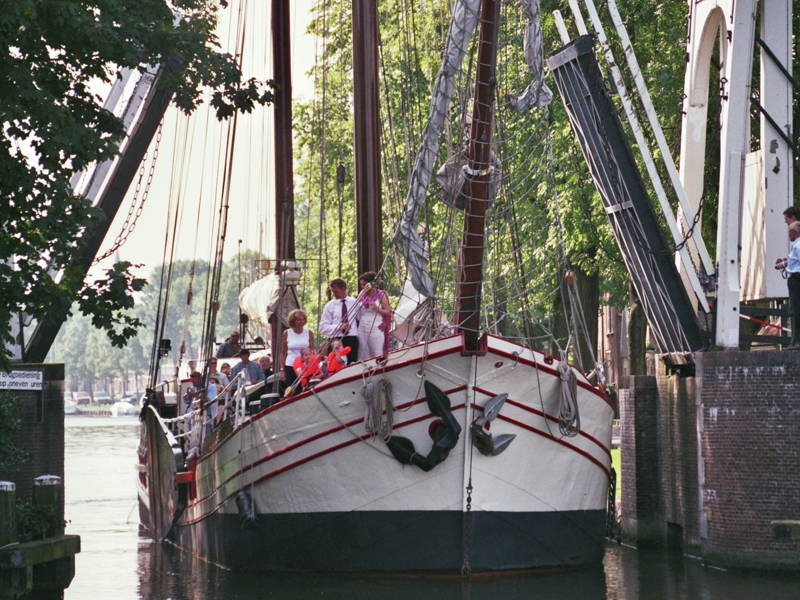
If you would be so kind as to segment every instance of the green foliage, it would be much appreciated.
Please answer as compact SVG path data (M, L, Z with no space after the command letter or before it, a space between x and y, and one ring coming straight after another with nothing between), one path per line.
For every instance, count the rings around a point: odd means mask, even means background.
M59 521L58 517L53 506L36 506L32 502L25 500L17 500L16 507L17 540L22 543L54 536L58 529Z
M133 3L122 0L59 0L20 0L4 4L0 20L0 43L5 50L0 62L0 120L4 125L0 141L0 293L0 323L8 323L13 313L22 312L44 321L51 314L66 314L79 292L79 309L92 316L94 325L105 329L117 346L130 338L138 325L137 320L120 315L130 308L130 297L139 283L126 266L116 265L108 274L108 281L83 286L83 271L74 261L100 213L71 191L70 178L89 164L112 158L124 133L121 121L105 108L94 90L98 82L111 83L121 68L144 70L148 65L169 62L179 65L164 77L160 85L173 92L175 104L187 113L197 107L204 90L211 88L211 103L220 119L229 116L236 110L248 111L273 99L269 83L244 80L234 57L222 51L215 36L218 3L213 0L141 0ZM0 368L8 368L6 351L0 352ZM11 341L6 325L0 331L3 341ZM53 274L60 272L64 275L57 282Z
M598 281L601 300L619 306L628 303L628 276L607 219L557 92L551 106L525 115L498 116L497 135L504 141L502 153L504 184L486 223L490 236L485 263L492 273L484 285L486 321L506 335L520 331L524 315L535 322L551 324L562 309L557 291L562 270L570 265ZM355 280L355 195L353 183L352 49L349 3L316 1L311 31L323 39L313 74L316 84L316 97L295 109L295 127L299 157L297 172L301 187L296 218L298 256L310 258L302 290L304 306L314 315L329 276L340 275L351 282ZM382 149L382 184L387 281L393 294L406 273L393 247L392 232L402 210L412 165L428 114L431 89L438 70L449 21L449 3L388 0L379 4L380 42L380 97ZM679 149L687 6L682 0L653 3L645 0L632 0L620 6L667 140L675 156ZM521 48L523 25L519 5L504 5L498 65L498 103L524 88L530 78ZM460 230L460 214L434 200L426 206L420 220L426 222L432 257L451 251L446 260L431 262L440 298L454 295L453 232ZM468 104L472 72L460 75L458 96L453 102L436 168L464 145L464 106ZM546 54L561 46L551 12L562 3L542 0L541 11ZM713 241L716 177L713 165L709 169L703 238ZM343 185L336 184L336 165L343 164L348 175ZM475 45L466 56L465 64L475 64ZM606 10L600 11L607 30L613 30ZM531 165L538 160L543 164L541 173ZM622 49L614 46L615 56L622 59Z
M56 340L48 359L64 363L68 390L95 390L107 387L108 382L114 378L135 379L148 373L154 336L154 327L163 265L153 270L147 285L143 285L143 280L136 284L137 292L122 314L125 323L132 320L143 325L123 348L93 327L89 316L78 314L68 319ZM172 341L173 352L167 359L175 362L179 359L181 342L186 346L181 360L195 359L201 356L201 344L206 312L208 308L206 294L211 272L207 262L182 260L173 263L172 278L166 310L164 336ZM216 339L222 341L239 322L238 299L241 281L246 284L244 273L249 273L260 256L254 251L245 251L225 262L222 270L216 332ZM191 289L191 304L186 303Z
M28 453L14 443L14 434L20 429L19 401L15 395L3 390L0 394L0 471L15 471L30 458Z

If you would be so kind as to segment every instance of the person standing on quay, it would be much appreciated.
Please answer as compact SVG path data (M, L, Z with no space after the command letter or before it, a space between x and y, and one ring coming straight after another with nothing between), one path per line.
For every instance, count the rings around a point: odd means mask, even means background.
M800 221L794 221L789 225L788 232L790 243L790 251L788 257L776 260L775 268L785 270L789 295L791 326L791 341L788 347L794 349L800 349Z
M356 300L347 294L347 283L342 278L336 278L330 281L329 287L333 297L325 306L319 324L319 332L327 336L332 340L341 340L342 344L351 348L349 362L354 362L358 360L359 344L357 334L358 325L357 320L358 309Z
M392 310L389 305L387 293L377 287L375 272L369 271L359 276L359 283L361 290L358 300L360 308L358 331L359 345L359 358L364 359L388 354L389 348L389 332L391 324Z

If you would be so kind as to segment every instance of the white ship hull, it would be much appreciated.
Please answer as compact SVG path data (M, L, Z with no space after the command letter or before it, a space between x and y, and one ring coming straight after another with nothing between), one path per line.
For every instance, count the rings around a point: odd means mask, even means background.
M578 435L564 438L559 431L560 381L555 360L497 337L487 336L485 354L465 355L461 336L455 336L392 352L383 366L373 360L353 365L317 385L314 390L283 401L249 418L216 442L189 474L178 475L185 489L172 495L176 516L160 527L176 544L197 555L232 568L292 571L480 571L561 567L601 562L610 467L612 404L578 372L577 400L581 426ZM412 440L416 453L425 456L434 444L428 428L436 419L428 405L422 383L427 380L448 395L452 413L462 430L447 458L428 472L395 459L382 439L371 436L364 424L366 405L361 393L366 380L390 382L393 405L393 434ZM497 456L482 455L470 440L470 426L490 397L509 394L490 430L493 437L510 433L517 437ZM164 460L147 459L156 452L149 448L141 454L147 477L141 477L142 519L153 530L160 529L149 509L156 495L152 481L160 478L160 497L169 496L169 472L164 476ZM145 422L151 433L143 435L144 445L153 443L156 418Z

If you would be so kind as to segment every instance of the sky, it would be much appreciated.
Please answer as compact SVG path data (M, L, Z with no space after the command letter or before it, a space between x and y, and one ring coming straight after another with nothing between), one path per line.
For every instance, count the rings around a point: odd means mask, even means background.
M188 118L171 106L164 118L162 137L150 191L134 230L117 252L94 267L86 279L92 279L119 259L142 265L139 274L145 277L157 265L163 262L168 213L179 200L181 225L176 239L175 258L211 260L217 236L212 235L212 223L217 212L213 205L221 187L226 124L220 124L205 106ZM273 109L267 106L240 117L233 160L230 209L224 255L229 259L240 249L250 248L270 255L272 234L271 204L274 194ZM240 0L245 10L245 43L242 68L246 77L272 78L270 3L266 0ZM291 8L293 96L295 100L310 98L313 92L313 81L306 74L314 65L318 39L305 33L312 16L305 0L293 0ZM218 35L223 46L233 49L239 1L232 1L221 14ZM111 248L125 221L134 199L135 177L101 248L100 254ZM145 162L145 180L150 167L154 147L152 143Z

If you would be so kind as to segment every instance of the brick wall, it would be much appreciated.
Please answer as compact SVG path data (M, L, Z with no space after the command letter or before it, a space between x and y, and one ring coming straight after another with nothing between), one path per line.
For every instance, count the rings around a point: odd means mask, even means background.
M642 544L666 544L677 537L684 551L703 555L710 562L731 566L800 568L800 543L773 541L770 520L800 518L800 352L769 352L710 352L697 354L697 377L685 378L663 375L631 378L628 389L621 390L622 443L622 516L627 538Z
M800 568L800 545L795 542L781 542L772 539L770 520L800 519L800 352L718 352L703 356L702 375L703 428L701 436L705 481L703 505L708 524L706 556L728 564L785 564Z
M18 471L8 472L0 471L0 480L15 481L17 498L31 498L34 477L45 474L64 476L64 407L63 403L64 373L63 364L13 364L14 370L44 370L43 391L25 391L11 390L4 392L17 398L19 404L20 430L16 433L14 443L28 454L29 458ZM63 497L61 511L63 515Z
M652 541L660 539L662 530L660 502L660 486L658 478L659 448L654 436L657 429L657 410L658 392L655 376L631 376L628 380L628 388L619 390L621 430L620 434L622 451L621 462L621 487L623 491L621 511L623 532L626 538L640 542L643 546Z

